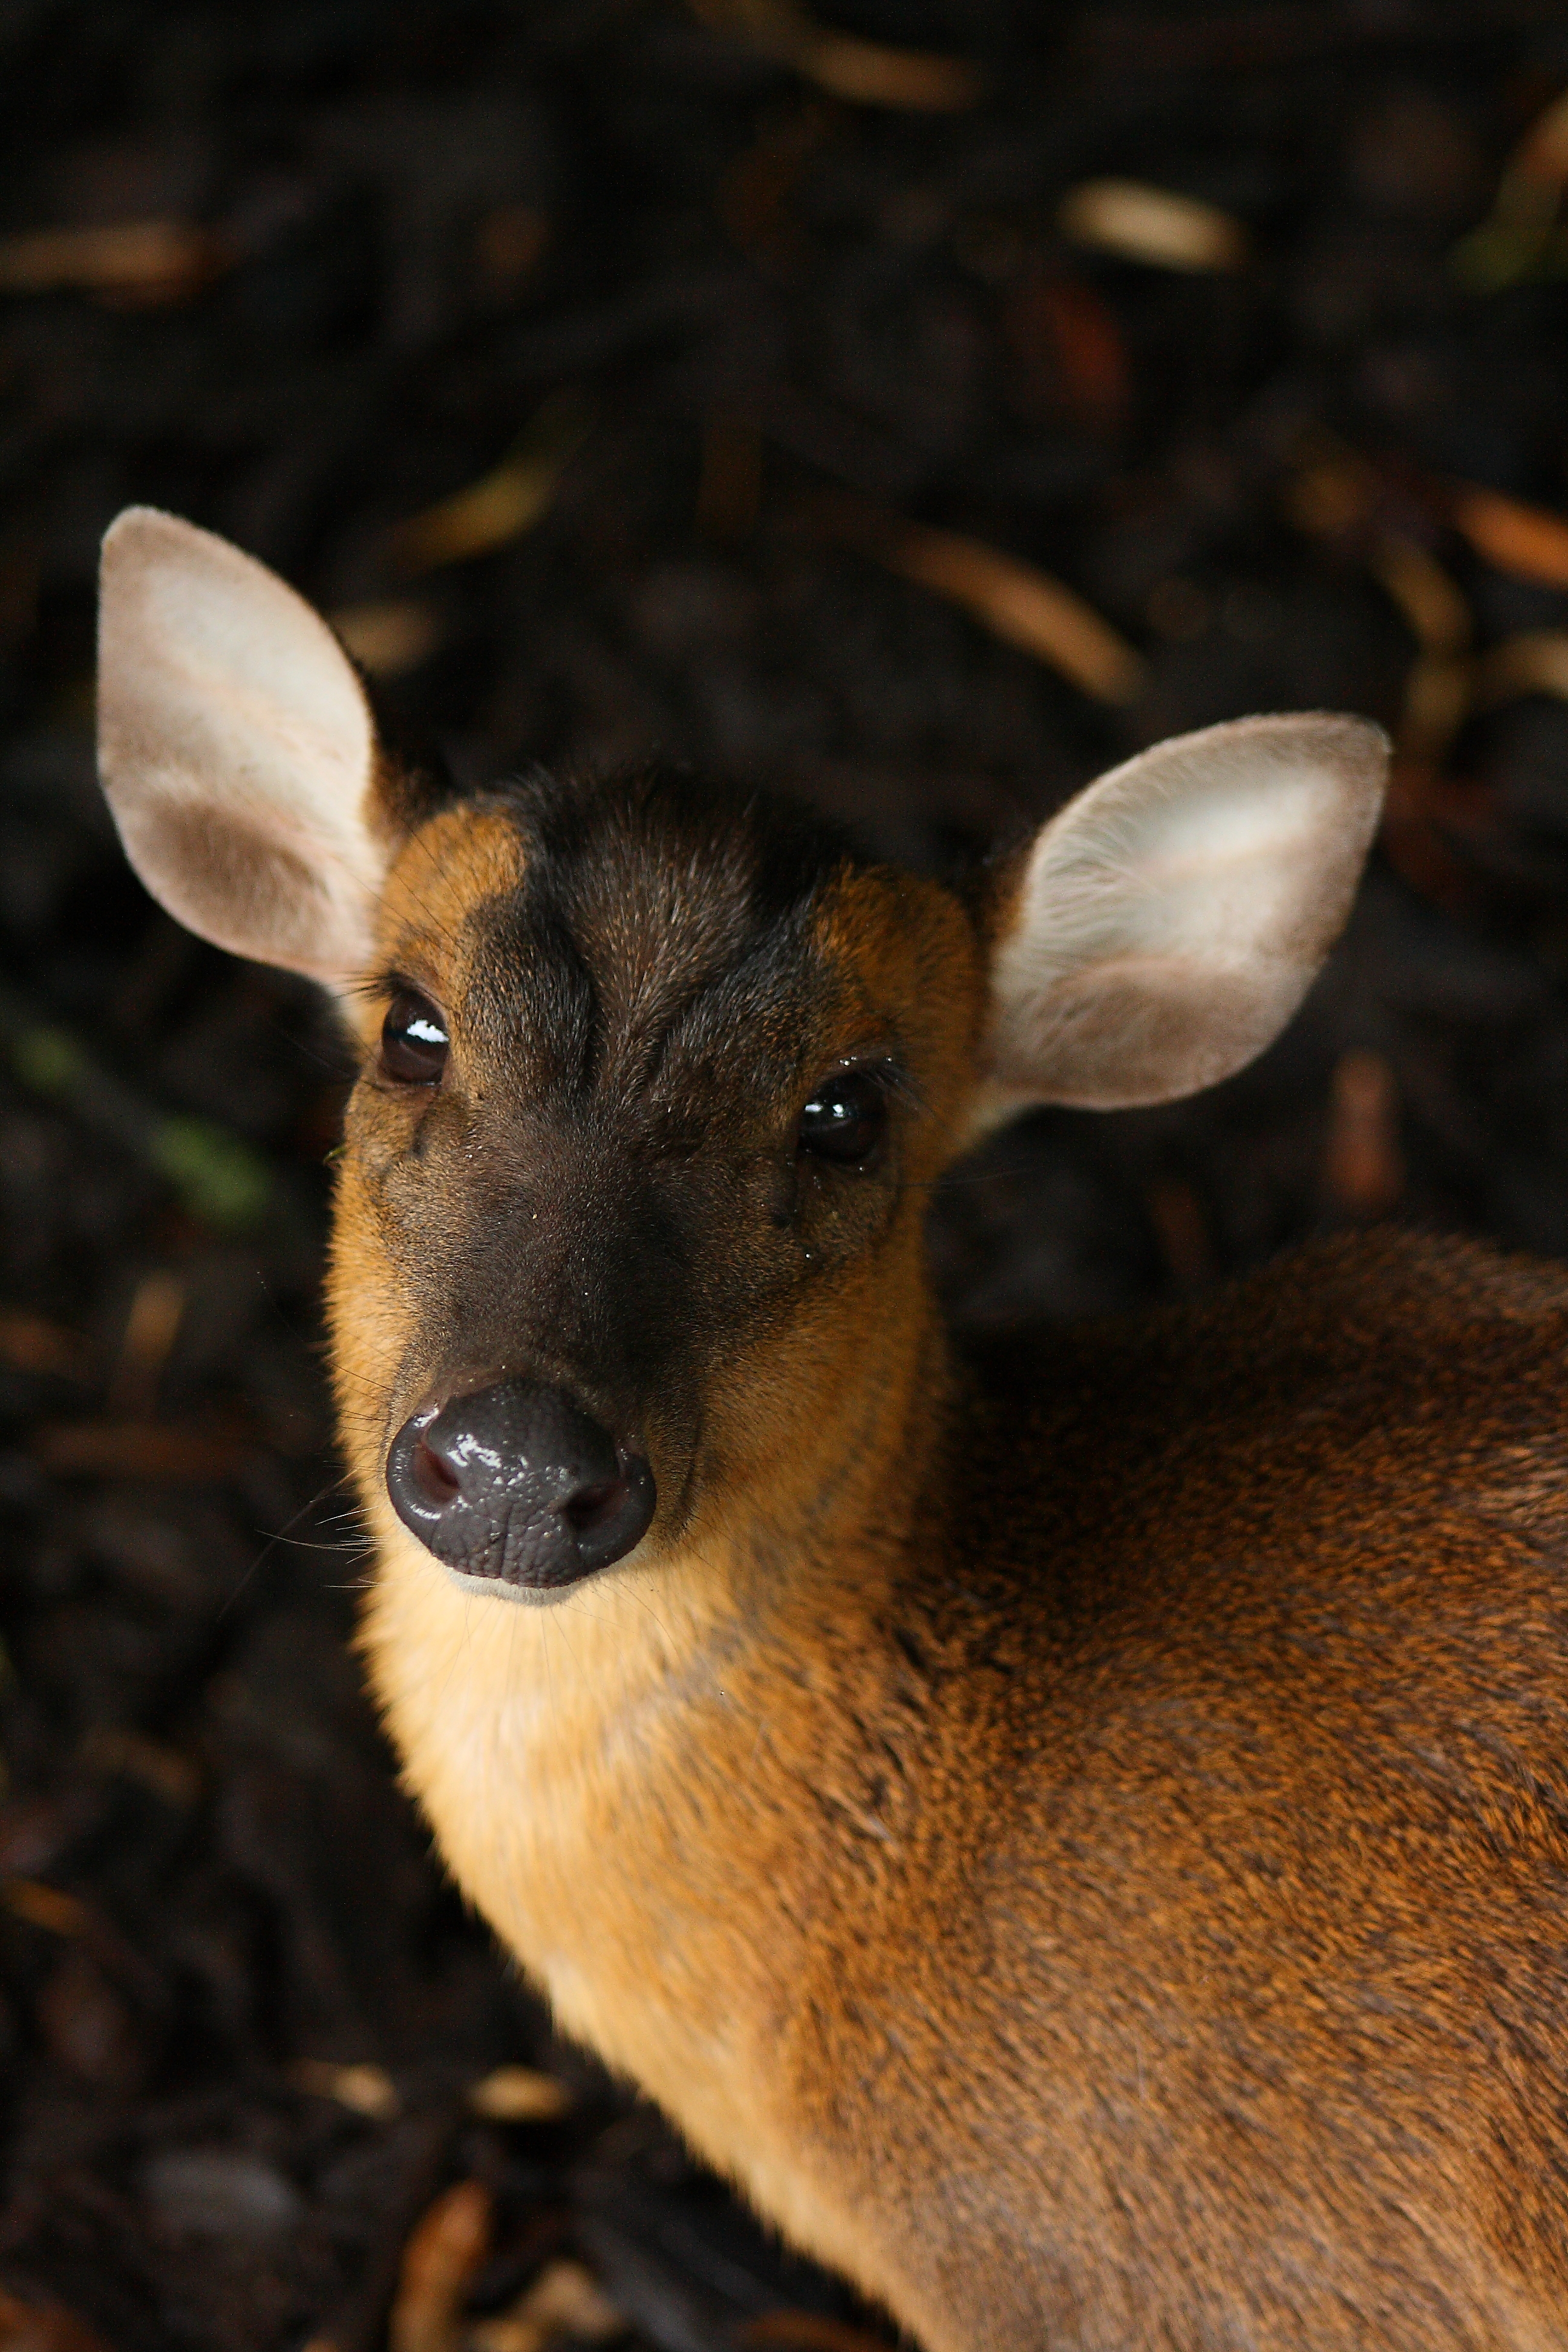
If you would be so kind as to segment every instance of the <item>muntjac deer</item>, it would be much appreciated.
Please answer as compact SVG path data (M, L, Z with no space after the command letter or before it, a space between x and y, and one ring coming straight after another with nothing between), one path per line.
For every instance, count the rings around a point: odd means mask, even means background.
M923 1255L930 1185L987 1120L1031 1101L1116 1106L1179 1097L1237 1070L1279 1032L1340 930L1379 811L1385 746L1371 725L1327 715L1249 719L1155 747L1103 778L967 893L875 864L810 816L658 772L610 782L532 776L464 795L381 750L358 677L322 621L270 572L189 523L133 509L105 541L100 704L101 772L132 864L164 906L205 938L338 990L363 1054L340 1175L329 1297L342 1434L378 1554L363 1641L384 1715L455 1876L548 1993L563 2025L644 2086L793 2240L844 2270L933 2352L1568 2347L1568 1587L1563 1555L1568 1279L1462 1244L1383 1235L1317 1248L1202 1304L976 1360L943 1328Z

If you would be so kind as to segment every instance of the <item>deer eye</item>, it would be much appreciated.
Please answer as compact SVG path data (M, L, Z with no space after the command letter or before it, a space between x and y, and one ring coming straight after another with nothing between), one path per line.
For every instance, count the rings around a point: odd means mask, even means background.
M444 1020L428 1000L411 991L400 991L394 998L385 1015L381 1038L381 1064L384 1074L399 1084L429 1086L438 1082L445 1069L449 1042Z
M883 1087L870 1073L851 1070L839 1073L818 1087L801 1112L798 1134L800 1150L840 1166L863 1165L870 1158L881 1139L887 1122L886 1098Z

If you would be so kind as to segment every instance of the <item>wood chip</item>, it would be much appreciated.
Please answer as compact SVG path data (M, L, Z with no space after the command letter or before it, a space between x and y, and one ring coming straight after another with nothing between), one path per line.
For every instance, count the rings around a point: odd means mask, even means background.
M493 2205L489 2190L471 2179L448 2189L427 2210L406 2242L388 2330L388 2352L460 2352L464 2334L462 2308L470 2283L487 2256L490 2235Z
M401 2102L390 2076L381 2067L369 2063L341 2063L306 2058L296 2063L289 2069L290 2082L309 2095L329 2100L374 2121L389 2121L401 2112Z
M445 633L441 617L434 606L416 599L391 599L337 608L327 615L331 625L351 657L374 677L395 677L417 667L438 647Z
M577 2262L563 2258L552 2263L506 2313L470 2328L466 2352L541 2352L563 2336L579 2343L607 2342L626 2332L627 2320L604 2293L592 2273Z
M1452 510L1454 524L1484 560L1503 572L1559 589L1568 589L1568 519L1484 489L1465 488L1456 495Z
M1143 664L1134 650L1094 609L1064 584L1022 561L958 533L905 524L871 550L904 576L963 605L998 636L1046 662L1093 698L1115 705L1131 700L1142 684Z
M1062 233L1079 243L1154 267L1190 272L1226 272L1242 268L1249 255L1247 231L1233 216L1205 203L1133 180L1101 178L1079 184L1063 199L1057 216Z
M1330 1121L1324 1158L1324 1191L1334 1208L1360 1219L1382 1216L1395 1205L1405 1188L1405 1168L1398 1139L1398 1091L1394 1074L1384 1057L1369 1051L1345 1053L1335 1067L1331 1082Z
M741 36L760 51L794 68L831 96L851 103L921 111L952 111L973 107L984 93L984 80L978 69L964 60L882 44L824 26L791 0L689 0L695 16L714 29Z
M571 2093L560 2081L548 2074L517 2064L499 2068L473 2084L468 2092L468 2104L471 2111L493 2121L514 2122L553 2121L569 2113L574 2103Z
M548 510L563 471L585 437L588 419L583 403L564 394L545 402L513 452L488 475L396 527L390 544L393 560L407 573L427 571L491 552L531 529Z

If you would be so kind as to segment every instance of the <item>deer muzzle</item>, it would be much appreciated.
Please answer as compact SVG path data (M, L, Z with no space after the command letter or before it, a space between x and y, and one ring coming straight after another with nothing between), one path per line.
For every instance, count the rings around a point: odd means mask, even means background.
M389 1451L385 1473L388 1494L401 1520L463 1585L474 1590L535 1602L557 1598L584 1579L626 1556L642 1538L654 1516L657 1487L647 1458L621 1444L560 1388L520 1381L509 1381L422 1407L402 1426Z

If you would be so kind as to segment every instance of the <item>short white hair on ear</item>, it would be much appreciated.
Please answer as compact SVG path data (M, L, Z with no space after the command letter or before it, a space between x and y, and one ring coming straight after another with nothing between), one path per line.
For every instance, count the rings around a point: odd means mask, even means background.
M1027 854L994 953L985 1074L995 1113L1037 1102L1108 1108L1158 1103L1187 1095L1238 1071L1271 1042L1293 1014L1345 922L1381 811L1390 747L1379 728L1353 717L1311 713L1243 719L1160 743L1099 779L1047 824Z
M98 739L100 778L132 864L154 898L195 933L230 950L342 987L363 971L372 952L372 918L386 856L372 827L370 800L377 757L374 724L358 676L326 625L304 600L258 562L192 523L149 508L128 509L103 540L99 637Z

